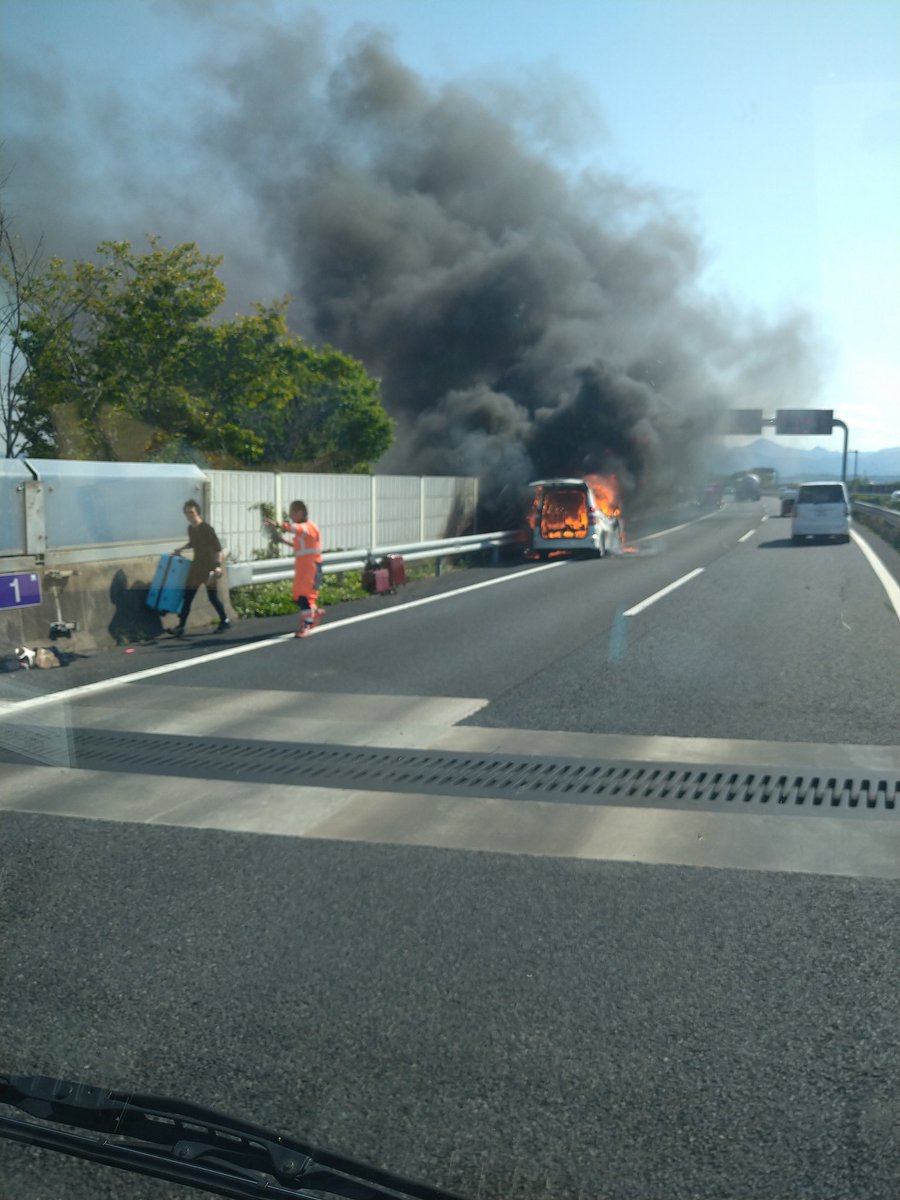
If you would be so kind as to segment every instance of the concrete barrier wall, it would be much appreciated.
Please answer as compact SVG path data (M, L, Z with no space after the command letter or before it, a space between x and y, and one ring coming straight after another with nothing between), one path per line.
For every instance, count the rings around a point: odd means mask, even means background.
M53 622L78 623L74 636L57 641L61 649L87 651L155 636L176 618L159 616L146 608L146 594L160 555L186 542L185 499L198 499L226 551L226 574L220 589L228 612L227 561L251 561L267 544L259 507L264 502L283 513L292 499L304 499L322 530L325 549L362 549L462 534L472 527L477 503L477 480L464 477L381 476L223 471L203 471L190 464L99 463L49 460L0 460L0 576L22 573L39 575L42 601L34 607L0 608L0 658L19 646L48 645ZM190 627L200 629L216 619L202 588L192 607Z
M0 656L8 654L17 646L57 645L61 650L88 651L150 639L176 623L175 615L160 616L146 607L147 591L158 562L157 555L96 563L80 563L54 583L55 572L32 563L42 580L42 600L40 606L0 611ZM197 630L207 628L218 619L207 600L205 588L200 588L192 607L187 628ZM78 629L68 638L50 639L50 626L59 620L77 623ZM235 617L229 601L227 569L218 589L230 617ZM20 560L22 570L28 570L28 560ZM0 569L5 572L10 569L5 563Z
M180 539L184 529L183 504L190 498L203 505L208 487L207 476L193 464L108 463L61 460L0 460L0 556L43 553L113 546L138 546L148 541Z

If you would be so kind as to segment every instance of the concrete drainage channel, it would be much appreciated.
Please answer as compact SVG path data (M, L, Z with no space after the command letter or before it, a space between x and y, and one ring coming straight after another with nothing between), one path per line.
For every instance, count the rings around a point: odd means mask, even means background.
M49 755L45 730L16 722L16 744L0 745L0 761L10 764L44 763L83 769L362 791L413 793L589 805L729 811L846 817L894 816L900 806L900 774L893 772L838 771L804 772L727 765L639 764L620 761L522 755L423 751L307 743L303 744L85 729L58 731Z

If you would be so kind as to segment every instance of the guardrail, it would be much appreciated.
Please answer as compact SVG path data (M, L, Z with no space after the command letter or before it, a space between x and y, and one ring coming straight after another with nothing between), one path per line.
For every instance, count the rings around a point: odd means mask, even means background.
M889 509L870 503L857 501L853 501L852 506L854 510L858 510L865 513L883 518L890 526L900 528L900 511Z
M446 557L481 551L493 551L495 556L501 547L519 543L523 536L521 531L514 530L374 548L324 552L322 556L323 573L337 573L364 569L369 558L377 560L389 554L401 554L406 561L435 560L439 570L441 560ZM228 564L229 587L245 586L252 583L270 582L292 579L294 574L294 560L292 554L276 558L255 560L251 562Z

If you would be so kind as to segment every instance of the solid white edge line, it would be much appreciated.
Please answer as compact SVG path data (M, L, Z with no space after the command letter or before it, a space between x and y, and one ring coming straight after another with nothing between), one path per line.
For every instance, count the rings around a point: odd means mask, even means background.
M266 648L294 639L294 633L273 635L273 637L146 669L129 674L11 703L0 702L0 718L43 707L69 699L74 699L178 671ZM393 606L338 620L318 628L309 636L317 636L360 622L382 618L417 607L450 599L459 595L523 578L565 565L572 560L562 559L556 562L524 569L515 573Z
M866 558L885 590L899 620L900 618L900 587L875 552L868 544L855 530L850 530L850 536Z
M679 579L661 589L622 614L627 617L638 614L671 592L682 586L703 572L705 568L696 568Z
M151 668L109 680L100 681L29 699L10 703L0 701L0 720L5 716L58 703L70 698L74 699L123 686L132 683L266 648L294 639L293 633L278 635L270 638ZM562 566L572 560L562 559L556 562L528 568L515 573L391 607L332 622L316 629L311 636L316 636L360 622L380 618L415 607L446 600L458 595L533 575L539 572ZM635 540L648 540L681 530L698 521L691 521Z
M750 530L738 539L739 544L747 541L756 532L756 528Z

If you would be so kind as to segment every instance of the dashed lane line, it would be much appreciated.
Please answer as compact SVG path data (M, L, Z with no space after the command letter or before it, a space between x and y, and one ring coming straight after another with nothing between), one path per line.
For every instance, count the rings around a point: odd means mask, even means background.
M697 568L653 594L623 613L625 617L635 616L673 591L679 588L703 572L705 568Z
M10 703L0 702L0 718L54 705L61 702L113 689L133 683L267 648L294 639L292 634L283 634L242 645L224 649L117 677ZM320 636L357 623L386 617L418 607L447 600L466 593L532 576L538 572L555 569L566 564L569 560L561 559L554 562L460 588L436 595L330 622L316 629L311 636ZM646 541L678 531L698 522L692 521L635 540Z

